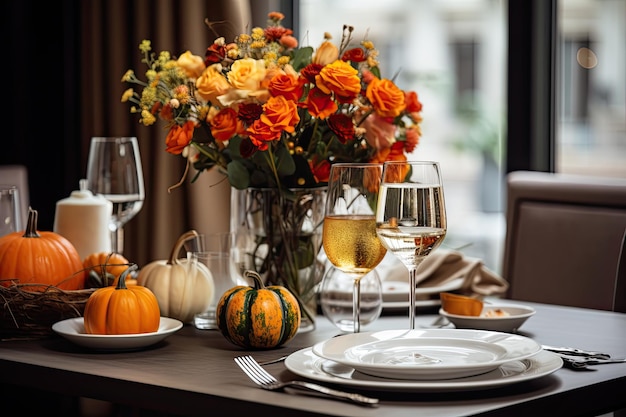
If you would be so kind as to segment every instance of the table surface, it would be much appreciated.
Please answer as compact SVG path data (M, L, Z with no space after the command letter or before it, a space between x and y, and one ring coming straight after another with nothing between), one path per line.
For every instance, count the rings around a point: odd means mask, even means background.
M438 393L424 392L358 392L379 397L382 401L375 407L365 407L318 397L265 391L254 385L235 364L232 358L244 354L251 354L260 361L272 359L312 345L341 333L321 315L314 331L299 334L284 347L262 351L247 351L230 344L217 330L198 330L187 324L180 330L152 347L133 352L104 353L87 350L59 337L33 341L0 341L0 383L43 390L66 395L93 398L131 406L179 415L239 415L244 412L254 411L263 415L290 415L374 416L397 417L407 416L514 415L542 415L558 410L558 415L594 415L626 406L626 364L600 365L584 372L563 368L545 377L496 388L475 391ZM575 347L608 352L615 358L626 357L626 314L524 302L538 311L522 327L519 333L546 345ZM384 315L361 331L401 329L408 326L408 317L400 315ZM280 362L265 367L280 380L297 378ZM417 315L417 326L430 324L436 317L435 313ZM343 387L350 392L356 387Z

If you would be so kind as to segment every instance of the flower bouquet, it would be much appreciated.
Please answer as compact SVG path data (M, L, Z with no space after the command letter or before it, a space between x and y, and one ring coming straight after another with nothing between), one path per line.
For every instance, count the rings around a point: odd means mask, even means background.
M283 14L271 12L265 28L257 27L229 42L220 36L199 56L187 50L177 57L166 51L153 53L150 41L144 39L139 47L147 68L144 81L129 69L121 81L140 86L139 91L130 88L123 93L122 101L131 103L131 113L137 113L142 124L149 126L162 119L168 132L165 141L167 152L185 157L188 165L178 185L193 171L192 181L205 170L216 169L225 174L234 190L261 192L241 201L246 225L252 229L249 219L262 216L253 234L255 243L249 254L253 264L271 283L284 285L298 293L300 276L296 272L308 267L318 270L315 259L321 245L321 220L311 214L311 202L319 203L319 198L311 197L310 190L325 189L332 164L338 162L382 162L388 160L406 160L419 143L422 106L415 91L403 91L390 79L380 77L377 48L366 38L355 43L353 26L344 25L339 45L333 43L331 35L326 33L317 50L310 46L300 46L291 29L282 26ZM246 201L255 202L256 213ZM267 202L267 208L260 207L259 201ZM297 229L307 224L306 232Z

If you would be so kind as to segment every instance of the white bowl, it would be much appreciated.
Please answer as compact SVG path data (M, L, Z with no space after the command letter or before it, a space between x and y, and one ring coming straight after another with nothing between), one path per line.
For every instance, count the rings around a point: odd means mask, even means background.
M526 320L535 314L535 310L531 307L520 305L485 304L481 316L469 316L452 314L447 312L441 308L438 313L454 324L456 328L463 329L474 329L509 332L519 329ZM489 310L501 310L509 315L504 316L488 317L482 316Z

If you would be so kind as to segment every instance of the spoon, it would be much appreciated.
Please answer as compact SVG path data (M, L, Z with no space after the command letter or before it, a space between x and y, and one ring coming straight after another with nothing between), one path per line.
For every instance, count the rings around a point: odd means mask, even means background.
M565 364L569 367L577 370L582 369L586 369L588 366L605 364L626 363L626 359L609 359L605 360L585 358L586 359L577 359L562 357Z

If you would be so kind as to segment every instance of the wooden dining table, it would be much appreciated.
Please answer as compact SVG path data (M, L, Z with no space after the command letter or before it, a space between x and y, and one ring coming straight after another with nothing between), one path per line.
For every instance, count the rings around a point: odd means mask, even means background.
M287 355L338 335L340 331L323 316L318 316L314 331L298 334L283 347L269 350L248 351L231 344L216 330L199 330L189 324L156 344L140 350L124 352L103 352L87 349L58 336L38 340L0 341L0 385L27 393L29 389L69 398L92 398L159 415L215 416L228 415L315 416L325 415L369 417L440 416L597 415L626 407L626 363L597 365L584 370L574 370L564 367L542 377L491 388L440 392L413 390L393 391L337 385L333 387L380 398L379 405L369 407L308 395L266 391L255 385L238 367L233 358L249 353L261 362ZM536 309L536 313L517 332L544 345L573 347L610 353L613 358L626 358L626 314L605 311L523 302ZM361 331L409 328L406 310L385 314ZM303 379L287 369L284 361L264 366L280 380ZM416 328L429 325L437 318L437 310L417 311Z

